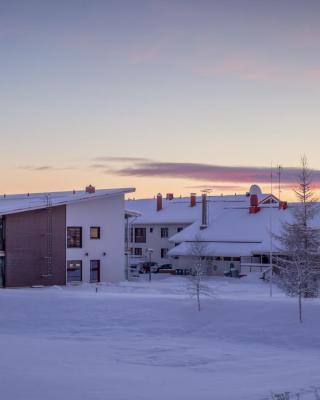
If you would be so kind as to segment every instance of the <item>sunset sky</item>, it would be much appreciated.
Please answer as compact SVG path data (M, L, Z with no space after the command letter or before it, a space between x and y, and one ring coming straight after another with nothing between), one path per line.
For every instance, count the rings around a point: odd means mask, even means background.
M100 188L131 186L137 187L136 197L151 196L159 192L173 192L178 195L199 192L205 187L212 187L212 194L243 192L253 183L260 183L266 192L270 190L270 167L282 164L283 195L291 196L290 190L301 155L305 153L314 171L314 184L320 185L320 0L192 0L129 0L54 0L0 0L0 193L60 190L81 188L90 183Z

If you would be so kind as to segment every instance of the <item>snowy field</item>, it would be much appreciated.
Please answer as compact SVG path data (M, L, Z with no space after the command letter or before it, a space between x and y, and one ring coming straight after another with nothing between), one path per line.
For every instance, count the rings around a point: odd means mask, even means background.
M119 285L100 285L97 294L94 285L32 289L0 289L1 324L0 328L1 348L0 367L1 399L6 400L165 400L259 400L269 397L271 392L292 391L320 385L320 300L305 301L305 323L298 324L296 299L287 298L277 290L270 299L268 285L253 277L238 280L230 278L212 278L209 284L216 297L203 300L203 309L199 314L195 302L186 294L186 277L157 276L151 284L142 277L137 282L126 282Z

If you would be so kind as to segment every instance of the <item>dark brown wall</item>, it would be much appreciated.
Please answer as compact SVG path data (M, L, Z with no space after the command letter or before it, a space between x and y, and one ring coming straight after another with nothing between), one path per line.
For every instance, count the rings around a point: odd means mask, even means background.
M46 209L7 215L5 227L6 248L5 283L6 287L14 287L21 286L65 284L66 278L66 206L61 206L57 207L52 207L52 269L52 278L45 277L48 271L46 258L47 254L48 211Z

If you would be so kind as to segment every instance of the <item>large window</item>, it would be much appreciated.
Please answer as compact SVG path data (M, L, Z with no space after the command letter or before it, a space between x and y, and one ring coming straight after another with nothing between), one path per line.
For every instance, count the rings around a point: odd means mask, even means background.
M80 227L68 227L67 230L67 247L70 248L81 248L82 246L82 228Z
M161 230L161 238L168 238L169 234L169 229L166 227L162 227Z
M90 230L90 239L100 239L100 227L91 227Z
M80 260L75 260L71 261L68 261L67 264L67 282L78 282L82 281L82 261Z
M90 263L90 282L100 282L100 260L91 260Z
M146 243L146 228L135 228L135 242L138 243Z

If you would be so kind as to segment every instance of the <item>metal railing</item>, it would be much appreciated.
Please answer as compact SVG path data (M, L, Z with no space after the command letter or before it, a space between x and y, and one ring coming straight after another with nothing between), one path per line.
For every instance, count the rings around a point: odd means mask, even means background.
M320 400L320 386L313 386L307 389L302 389L297 392L290 392L284 391L286 392L271 393L270 397L265 397L260 400Z

